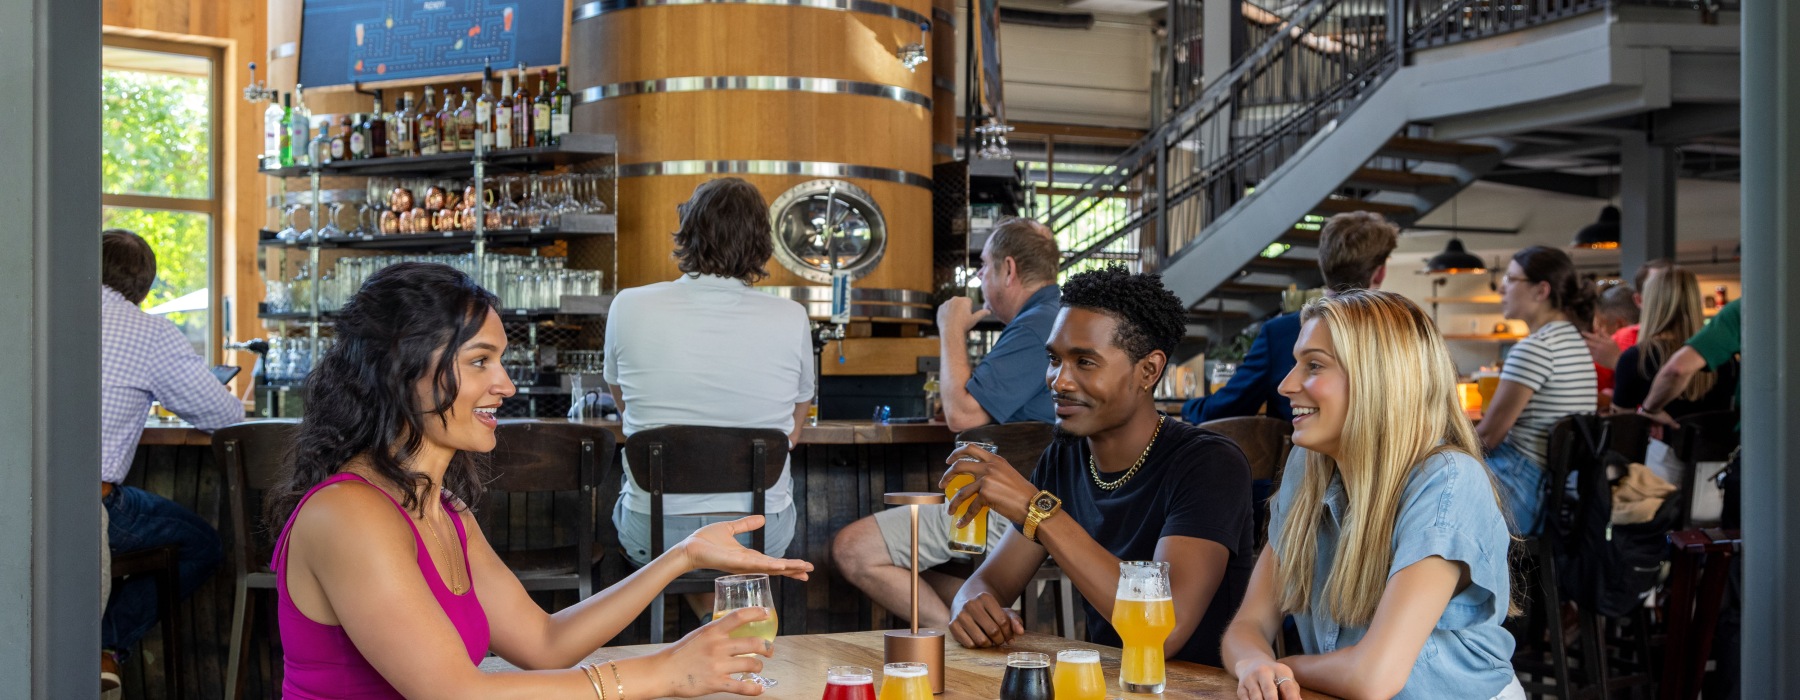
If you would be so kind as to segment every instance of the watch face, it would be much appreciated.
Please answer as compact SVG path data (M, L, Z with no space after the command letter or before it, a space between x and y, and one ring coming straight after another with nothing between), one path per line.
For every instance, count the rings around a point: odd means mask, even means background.
M1056 499L1048 494L1040 494L1034 502L1035 508L1040 511L1049 511L1057 505Z

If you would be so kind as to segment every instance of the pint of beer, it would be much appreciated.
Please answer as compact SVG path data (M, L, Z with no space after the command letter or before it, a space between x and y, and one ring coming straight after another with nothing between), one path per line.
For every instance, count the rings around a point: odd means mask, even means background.
M988 536L988 508L982 507L968 527L956 527L955 525L968 510L968 504L964 504L959 508L948 513L953 531L949 547L952 551L973 554L979 554L985 552ZM967 474L958 474L946 486L946 499L953 499L960 490L974 482L974 476ZM998 454L998 446L989 443L958 441L957 446L973 445L994 454Z
M1120 688L1127 693L1162 693L1165 685L1164 642L1175 626L1175 620L1167 562L1129 561L1120 563L1120 577L1110 622L1121 637L1123 648L1120 671Z

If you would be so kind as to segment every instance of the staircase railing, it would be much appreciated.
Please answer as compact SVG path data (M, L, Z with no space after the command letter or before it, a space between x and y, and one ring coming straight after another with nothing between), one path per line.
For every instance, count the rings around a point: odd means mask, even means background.
M1176 103L1189 99L1176 114L1066 195L1053 198L1045 221L1064 243L1063 270L1074 270L1118 259L1158 269L1168 255L1195 241L1212 221L1238 202L1332 122L1347 113L1404 63L1407 50L1483 38L1635 0L1309 0L1296 10L1247 53L1227 72L1193 96L1174 85ZM1192 0L1172 0L1171 60L1175 81L1191 80L1199 60L1184 18L1199 12ZM1390 36L1390 17L1405 23Z

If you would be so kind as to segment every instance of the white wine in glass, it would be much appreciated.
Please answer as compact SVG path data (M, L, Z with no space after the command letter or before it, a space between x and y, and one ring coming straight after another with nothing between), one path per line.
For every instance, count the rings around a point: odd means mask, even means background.
M755 607L767 610L767 619L746 623L731 632L730 638L760 638L772 644L779 628L768 574L746 574L719 577L715 581L715 605L714 620L719 619L738 609ZM745 673L741 679L754 682L765 688L775 687L778 682L755 673Z

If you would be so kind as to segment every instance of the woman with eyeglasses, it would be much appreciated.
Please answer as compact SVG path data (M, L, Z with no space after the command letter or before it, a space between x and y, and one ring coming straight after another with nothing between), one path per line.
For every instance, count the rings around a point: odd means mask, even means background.
M1502 363L1501 380L1476 430L1488 462L1501 487L1514 534L1534 535L1541 525L1541 506L1546 486L1545 468L1549 433L1557 421L1571 414L1596 410L1598 401L1597 372L1581 332L1591 329L1597 297L1592 284L1579 279L1569 256L1559 249L1535 246L1518 251L1510 261L1502 289L1502 312L1507 319L1524 321L1530 333L1514 345Z

